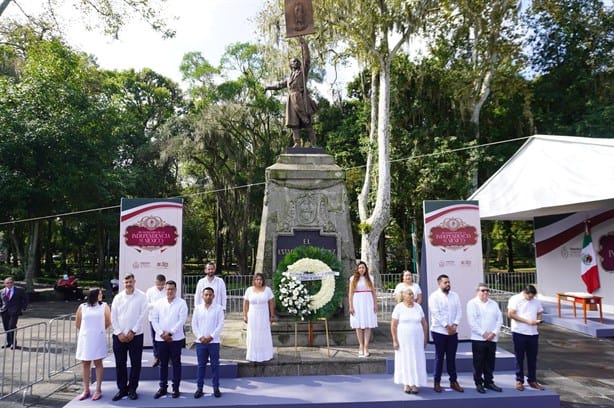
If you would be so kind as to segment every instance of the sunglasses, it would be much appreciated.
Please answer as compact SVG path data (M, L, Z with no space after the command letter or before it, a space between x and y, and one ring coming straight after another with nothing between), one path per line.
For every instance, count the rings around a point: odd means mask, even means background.
M487 292L487 293L491 290L487 289L480 289L481 292Z

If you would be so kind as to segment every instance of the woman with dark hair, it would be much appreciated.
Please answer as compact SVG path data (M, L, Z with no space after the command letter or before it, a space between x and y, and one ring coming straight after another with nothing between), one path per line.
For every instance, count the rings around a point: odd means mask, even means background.
M414 295L414 301L419 304L423 303L422 302L422 293L421 289L418 284L413 282L413 276L411 272L407 270L404 270L402 276L402 281L395 288L393 293L398 303L403 302L403 293L407 288L411 289Z
M349 282L349 300L350 326L356 330L359 346L358 357L370 357L368 349L371 333L371 328L377 327L377 299L376 288L369 275L367 264L363 261L359 261Z
M86 303L81 304L77 310L76 315L76 327L79 331L78 336L76 352L76 358L82 362L83 381L84 389L83 393L79 396L79 400L87 399L90 395L90 381L91 363L94 362L96 373L96 389L91 400L98 400L102 397L101 390L101 385L104 371L102 362L108 353L106 330L111 324L111 315L109 306L102 301L102 291L98 288L94 288L89 291Z
M247 325L247 336L246 343L247 347L246 360L258 362L267 361L273 359L273 346L271 330L271 323L274 318L274 296L270 288L265 285L265 279L263 273L256 273L253 278L253 284L245 291L243 306L243 317L244 321Z

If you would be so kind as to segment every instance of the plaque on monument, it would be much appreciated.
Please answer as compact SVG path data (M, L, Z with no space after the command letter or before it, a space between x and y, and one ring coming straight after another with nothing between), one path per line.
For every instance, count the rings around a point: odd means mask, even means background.
M272 270L276 270L278 264L283 260L284 256L294 249L300 246L312 246L329 250L336 255L338 255L337 246L337 240L336 236L327 235L321 235L320 230L295 230L293 235L277 235L275 254L275 263Z

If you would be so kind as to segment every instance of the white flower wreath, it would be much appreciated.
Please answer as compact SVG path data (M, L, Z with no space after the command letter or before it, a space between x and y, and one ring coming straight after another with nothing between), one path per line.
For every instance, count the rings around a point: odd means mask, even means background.
M326 305L333 298L335 289L335 274L327 264L318 259L302 258L288 266L287 270L283 275L297 279L298 281L309 280L321 280L321 286L318 292L310 296L309 307L310 311L316 311Z

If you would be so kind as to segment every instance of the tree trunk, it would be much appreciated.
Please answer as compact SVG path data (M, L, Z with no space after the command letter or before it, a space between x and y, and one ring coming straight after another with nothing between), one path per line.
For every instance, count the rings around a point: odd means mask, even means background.
M513 243L513 235L512 226L510 221L504 221L505 227L506 236L507 256L508 272L514 272L514 266Z
M27 257L27 263L25 268L25 272L26 292L34 292L34 278L39 266L40 232L40 221L33 221L30 233Z
M485 245L483 252L484 256L483 261L483 271L486 275L490 270L490 260L492 248L492 239L491 234L492 228L492 224L489 220L484 223L484 228L482 232L483 236L485 237L484 241Z
M364 223L368 227L363 229L361 240L361 257L367 263L371 275L377 284L381 283L381 268L378 249L379 239L389 221L390 211L390 171L389 148L389 118L390 96L390 60L384 60L379 75L379 90L377 132L378 159L377 168L377 188L375 205L370 216Z
M13 261L13 266L17 267L21 262L21 268L25 271L23 253L23 244L18 237L14 227L9 230L10 239L13 245L15 255Z
M106 279L105 272L107 263L107 259L105 255L105 251L107 240L106 231L102 223L98 223L98 238L96 241L96 249L98 260L96 275L99 279L103 280L103 285L106 284Z

